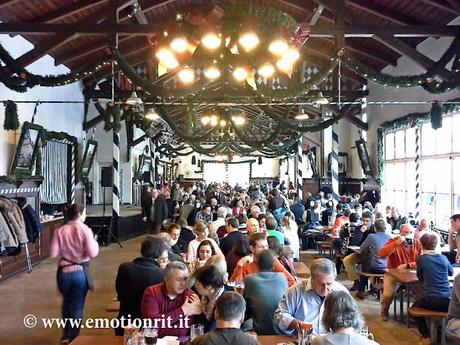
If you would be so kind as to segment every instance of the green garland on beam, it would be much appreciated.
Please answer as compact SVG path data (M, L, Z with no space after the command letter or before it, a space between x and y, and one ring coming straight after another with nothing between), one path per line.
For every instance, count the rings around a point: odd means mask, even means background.
M381 187L384 183L383 175L384 165L384 148L383 150L384 135L390 132L406 128L419 126L431 120L431 111L426 112L412 113L394 120L385 122L381 124L377 131L377 182ZM460 104L441 104L442 113L445 114L460 109ZM460 97L455 99L448 101L450 102L460 102Z
M65 74L53 75L45 75L43 76L31 73L24 68L18 65L5 48L0 43L0 59L5 65L5 66L0 74L0 81L6 86L14 91L22 93L35 86L54 87L73 83L83 78L89 77L111 63L111 59L109 58L104 59L90 66L79 72L73 72ZM14 75L8 75L7 69L8 70Z
M14 101L8 100L3 102L3 103L5 107L5 115L4 124L3 126L5 130L13 130L13 131L18 129L20 124L19 123L17 104Z

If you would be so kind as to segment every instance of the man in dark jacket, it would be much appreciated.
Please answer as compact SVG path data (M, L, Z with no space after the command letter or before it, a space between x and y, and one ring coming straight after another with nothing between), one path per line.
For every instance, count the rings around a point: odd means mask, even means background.
M131 319L141 318L141 303L144 290L149 286L161 283L164 278L164 270L159 266L166 263L168 256L167 249L163 242L152 237L148 237L141 243L141 251L142 257L137 258L130 262L122 263L119 267L116 279L115 286L117 293L118 300L120 301L120 310L118 316L119 320L123 316L127 319L129 314ZM123 335L122 327L115 329L115 334L119 336Z
M164 197L158 193L158 189L152 187L151 192L151 198L146 198L142 206L143 214L143 220L147 222L149 226L149 232L153 234L157 234L160 232L161 226L164 220L168 218L168 209L166 201Z

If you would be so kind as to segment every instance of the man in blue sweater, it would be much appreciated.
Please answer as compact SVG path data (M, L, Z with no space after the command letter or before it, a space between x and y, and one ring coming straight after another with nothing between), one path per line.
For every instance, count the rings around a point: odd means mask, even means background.
M253 329L257 334L266 335L282 334L274 322L273 316L284 293L288 288L288 284L287 279L284 274L276 272L272 272L274 263L274 258L269 250L264 250L259 254L258 261L260 272L248 276L245 281L244 297L246 301L246 319L253 318Z
M377 219L374 224L375 233L369 234L361 245L360 248L362 260L362 272L381 274L385 272L387 265L387 259L382 259L379 255L379 251L387 242L391 237L390 235L385 233L386 225L382 219ZM365 288L367 284L368 277L361 275L358 284L358 290L355 295L358 299L362 299Z

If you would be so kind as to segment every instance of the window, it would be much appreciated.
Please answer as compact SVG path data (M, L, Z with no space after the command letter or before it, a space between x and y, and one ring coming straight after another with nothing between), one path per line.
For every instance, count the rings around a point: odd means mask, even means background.
M460 212L460 179L453 178L460 175L460 136L453 131L454 128L460 128L460 113L443 116L442 128L433 131L430 122L423 124L420 129L420 168L419 172L421 197L420 202L421 217L426 218L434 222L437 228L447 230L450 225L449 219L452 214ZM398 207L402 213L415 215L416 208L416 166L415 162L416 150L415 140L416 136L416 128L407 128L385 134L384 139L385 156L384 173L385 183L382 190L382 200L385 205L393 205Z

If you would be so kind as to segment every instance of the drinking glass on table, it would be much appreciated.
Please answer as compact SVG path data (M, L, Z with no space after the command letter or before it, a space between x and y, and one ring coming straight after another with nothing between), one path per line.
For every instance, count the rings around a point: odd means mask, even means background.
M143 330L143 335L145 342L146 345L155 345L158 339L158 330L154 328L147 328Z
M201 324L192 324L190 330L190 340L192 341L197 337L204 334L204 326Z

